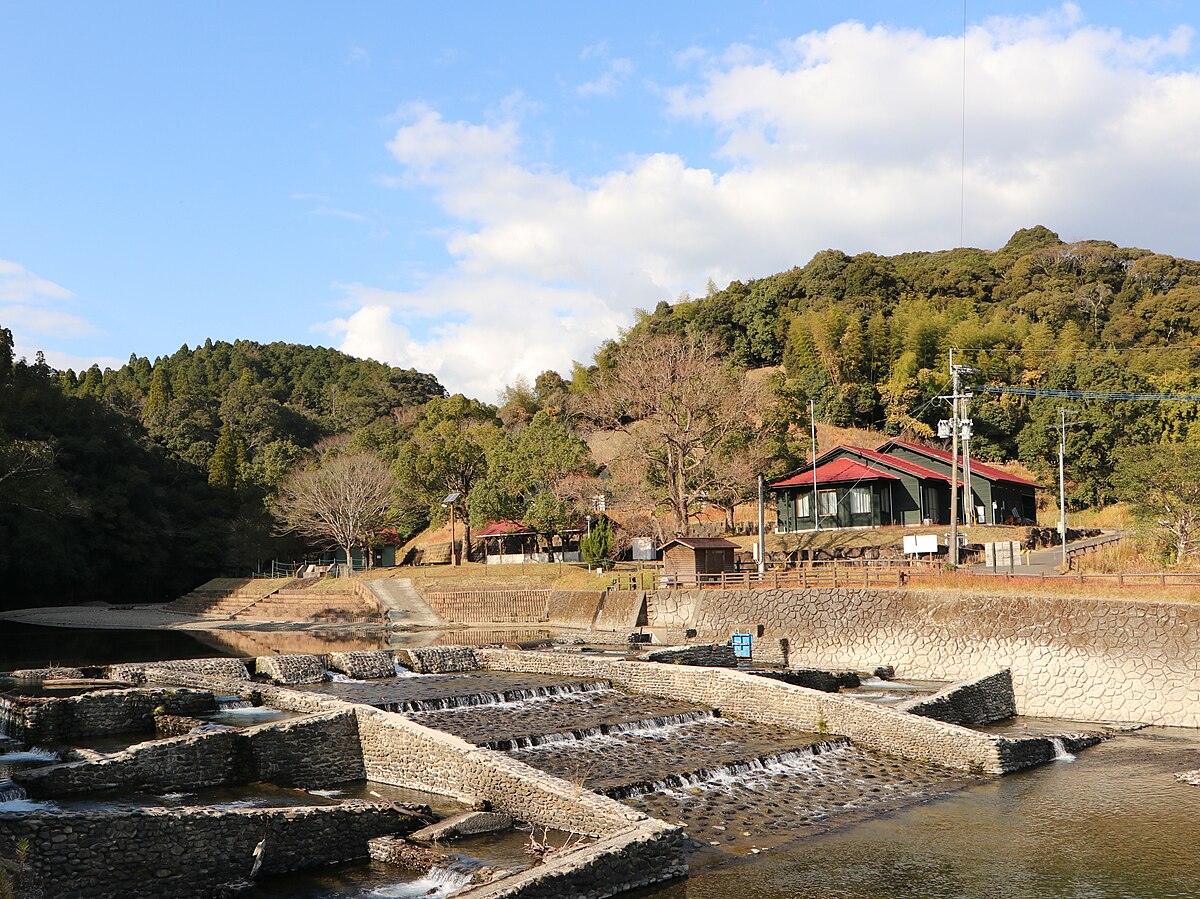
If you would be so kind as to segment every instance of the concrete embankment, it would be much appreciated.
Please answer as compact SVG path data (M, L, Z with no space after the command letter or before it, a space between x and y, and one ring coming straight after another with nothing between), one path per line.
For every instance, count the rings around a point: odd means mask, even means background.
M653 593L648 604L651 626L673 630L696 629L699 640L725 641L733 630L763 630L756 647L779 652L780 640L786 640L789 664L833 669L870 670L881 664L894 665L900 676L960 681L1011 668L1018 709L1023 715L1200 727L1200 604L1178 602L1022 596L925 590L824 589L782 590L666 590Z

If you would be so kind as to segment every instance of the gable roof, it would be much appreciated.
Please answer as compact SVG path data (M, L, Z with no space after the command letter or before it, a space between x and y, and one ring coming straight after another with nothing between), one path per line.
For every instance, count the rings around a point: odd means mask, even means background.
M993 481L1001 481L1026 486L1041 487L1036 482L1011 474L1001 469L979 462L972 460L971 465L971 472ZM882 452L886 446L899 446L909 450L949 464L952 460L952 453L944 450L927 447L899 440L889 440L876 449Z
M833 484L876 479L899 480L896 475L872 468L853 459L853 458L836 458L818 466L814 472L811 468L802 470L770 484L771 488L800 485L811 485L815 477L818 484Z
M818 458L818 484L822 483L820 475L823 468L839 461L839 457L849 454L857 457L862 461L840 460L847 463L856 464L863 470L861 476L840 481L887 478L898 479L891 471L902 472L923 479L951 482L949 475L938 472L907 460L864 448L847 445L838 445ZM806 482L811 485L812 469L799 468L790 473L783 478L768 485L772 489L790 486L803 486Z
M505 519L488 525L476 531L474 537L482 537L516 535L531 535L536 533L534 529L522 522Z
M660 548L664 551L672 545L679 544L692 549L738 549L739 545L722 537L676 537L666 543Z

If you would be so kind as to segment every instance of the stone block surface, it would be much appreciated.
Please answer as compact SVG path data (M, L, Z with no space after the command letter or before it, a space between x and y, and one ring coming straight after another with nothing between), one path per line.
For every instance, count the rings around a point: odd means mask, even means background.
M300 685L318 683L325 679L325 661L318 655L281 655L259 657L256 660L256 672L267 677L274 683L282 685Z
M375 679L392 677L395 673L393 657L389 651L349 651L330 653L329 658L329 668L356 679Z

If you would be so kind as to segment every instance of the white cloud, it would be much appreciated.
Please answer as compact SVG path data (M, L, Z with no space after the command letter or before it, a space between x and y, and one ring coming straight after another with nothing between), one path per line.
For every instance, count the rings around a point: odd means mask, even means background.
M19 263L0 259L0 325L11 329L18 340L30 337L59 339L86 336L96 333L92 325L83 318L62 308L72 304L75 295L65 287L37 275Z
M60 285L36 275L23 266L15 262L0 259L0 303L25 303L49 300L66 300L73 297L72 292Z
M888 253L955 246L959 239L962 36L937 37L911 30L843 23L767 51L739 46L712 53L684 51L704 74L667 94L667 115L711 128L720 170L699 167L668 151L644 156L588 181L524 160L516 114L480 123L446 121L430 107L413 106L389 145L409 187L429 189L455 225L446 243L457 263L428 285L398 295L352 284L343 294L359 310L334 323L349 350L432 370L450 387L489 396L517 374L534 375L544 367L563 369L630 320L630 309L702 287L709 276L720 284L800 265L825 246ZM1016 229L1044 223L1071 238L1096 237L1199 257L1200 227L1193 215L1200 198L1200 73L1180 68L1193 36L1184 28L1157 39L1133 39L1085 24L1077 7L1067 5L1045 16L988 20L968 31L965 243L996 248ZM412 316L435 316L452 309L459 320L430 328L413 326Z
M95 364L102 369L118 369L127 362L114 357L71 354L51 349L44 349L43 354L46 361L51 367L57 370L71 369L80 374ZM32 363L36 359L36 355L40 348L22 344L18 342L14 347L14 357L23 358Z
M87 319L65 308L75 305L75 293L51 280L40 277L19 263L0 259L0 326L13 331L15 355L32 361L40 349L54 368L84 370L96 362L103 367L118 367L124 362L110 357L73 355L54 348L63 342L96 335L98 331Z
M368 66L371 60L370 53L364 47L354 46L348 51L344 61L345 65L357 65Z
M628 79L633 71L633 63L627 58L616 58L609 61L604 71L596 78L581 84L575 89L580 96L613 96Z

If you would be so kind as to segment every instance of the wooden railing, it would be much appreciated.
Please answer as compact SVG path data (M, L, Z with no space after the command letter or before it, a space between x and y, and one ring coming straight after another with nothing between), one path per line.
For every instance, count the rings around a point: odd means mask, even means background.
M1122 535L1118 533L1095 539L1095 541L1082 546L1072 547L1068 545L1066 554L1069 565L1077 556L1085 555L1089 553L1096 552L1104 548L1112 545L1120 541Z
M1044 572L1036 573L1023 573L1019 571L994 575L1007 580L1039 580L1047 583L1084 585L1088 584L1107 585L1121 587L1200 587L1200 572L1100 573L1086 573L1078 572L1063 576L1049 575Z
M915 571L931 571L927 565L839 565L831 564L772 571L761 573L755 570L734 571L690 576L666 575L659 571L617 572L611 589L655 590L660 589L791 589L811 587L844 587L901 586Z

